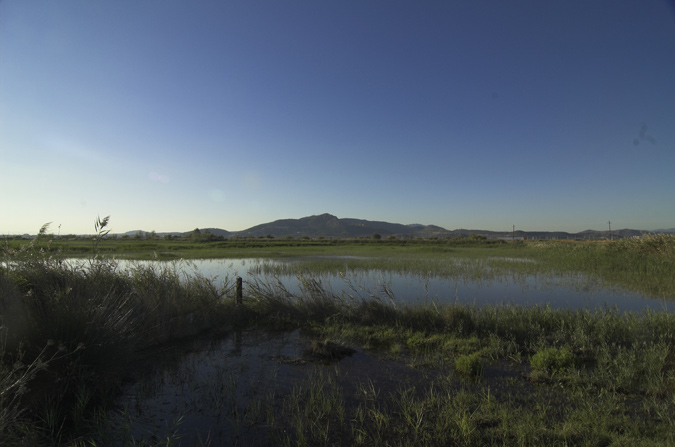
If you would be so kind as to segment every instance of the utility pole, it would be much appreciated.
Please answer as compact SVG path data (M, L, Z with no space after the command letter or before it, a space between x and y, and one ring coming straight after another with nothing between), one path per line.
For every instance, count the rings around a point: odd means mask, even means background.
M611 225L611 221L608 221L609 228L610 240L610 242L613 238L612 237Z
M514 242L515 244L515 225L513 225L512 235L512 239Z

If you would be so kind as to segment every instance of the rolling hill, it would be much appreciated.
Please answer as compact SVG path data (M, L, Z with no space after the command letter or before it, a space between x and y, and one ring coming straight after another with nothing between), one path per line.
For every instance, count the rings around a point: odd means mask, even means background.
M369 237L376 233L385 238L392 236L399 238L431 238L460 237L475 234L491 238L508 238L512 237L534 239L590 239L609 238L609 231L602 231L588 230L578 233L537 231L508 231L500 232L472 229L460 229L450 230L434 225L412 224L404 224L349 218L339 218L331 214L325 213L296 219L282 219L258 225L242 231L234 232L212 228L208 229L212 234L227 237L303 237L350 238ZM651 232L639 230L622 229L612 231L612 237L617 238L636 236Z
M464 237L473 234L484 236L488 238L549 239L601 239L610 237L609 231L586 230L578 233L572 233L557 231L507 231L499 232L475 229L460 229L450 230L434 225L412 224L403 224L352 218L339 218L331 214L326 213L295 219L282 219L254 226L243 231L229 231L218 228L200 228L201 232L208 232L217 237L231 238L236 237L270 237L281 238L285 237L336 238L353 238L372 237L375 233L384 238L390 237L403 238L431 238ZM615 238L630 237L653 233L672 233L674 229L666 230L648 231L628 229L613 230L611 236ZM185 236L190 236L194 230L186 232L156 233L161 237L166 235ZM124 233L129 236L148 234L148 232L138 230Z

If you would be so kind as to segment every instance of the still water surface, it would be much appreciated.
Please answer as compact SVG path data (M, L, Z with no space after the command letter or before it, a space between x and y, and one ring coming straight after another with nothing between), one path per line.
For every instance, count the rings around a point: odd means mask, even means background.
M362 383L392 393L401 387L428 380L426 368L415 368L403 361L387 360L358 349L354 355L331 365L298 362L309 343L299 332L270 334L249 331L233 334L221 340L206 341L192 340L189 347L176 347L175 356L164 350L155 358L148 358L147 367L139 367L139 378L127 387L116 403L118 410L110 414L111 440L122 443L132 439L151 443L176 436L183 445L273 445L286 437L284 414L302 388L307 390L314 377L328 377L342 388L344 399L358 395ZM517 269L478 275L466 275L467 269L459 269L463 274L436 275L349 268L348 259L341 273L312 274L311 278L319 280L322 287L338 295L366 299L373 297L409 302L456 302L480 305L487 304L547 305L556 308L594 308L615 305L620 311L669 310L663 302L624 290L603 286L600 281L580 275L521 274ZM150 265L173 268L185 275L198 274L211 279L218 285L230 285L236 276L243 277L245 289L256 282L281 282L291 294L301 294L301 280L295 275L274 276L270 271L273 267L287 266L288 262L257 259L221 260L210 259L176 263L120 261L119 270ZM501 370L497 379L507 381L507 375Z
M587 308L616 307L621 311L668 310L673 304L624 289L610 286L581 274L524 274L515 270L511 272L505 271L484 275L467 275L466 267L457 274L435 275L383 270L349 269L349 259L345 259L345 268L339 273L312 273L310 277L319 282L323 288L337 295L362 299L376 297L410 303L425 302L445 303L452 302L480 305L491 304L548 305L554 308ZM208 259L172 264L186 274L196 273L211 279L219 286L232 281L238 276L244 279L244 294L247 286L257 282L279 282L292 294L301 294L301 281L297 274L272 274L269 270L295 262L253 258L249 259ZM120 270L135 265L156 264L160 266L172 263L146 261L120 261ZM454 262L477 262L481 261L455 259ZM511 262L528 262L520 259Z

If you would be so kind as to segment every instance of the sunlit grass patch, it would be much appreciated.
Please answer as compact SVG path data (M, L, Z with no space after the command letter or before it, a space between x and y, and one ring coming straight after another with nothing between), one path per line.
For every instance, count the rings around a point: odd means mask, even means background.
M616 285L651 296L668 300L675 298L675 276L671 274L675 269L675 234L659 234L609 241L578 242L568 243L546 243L536 242L528 244L530 256L538 261L541 268L559 271L577 271L600 278L608 284Z
M454 364L456 371L460 374L467 376L480 376L483 372L484 367L483 360L480 353L474 353L472 354L465 354L461 355L456 359Z
M531 375L534 380L540 377L549 377L556 376L575 365L576 359L571 347L568 345L561 347L547 347L539 350L530 358L530 364L532 371Z

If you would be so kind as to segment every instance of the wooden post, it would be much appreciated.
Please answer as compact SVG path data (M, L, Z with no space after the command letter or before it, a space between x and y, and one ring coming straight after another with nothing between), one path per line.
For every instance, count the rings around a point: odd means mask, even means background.
M240 277L236 277L236 304L242 304L243 300L242 283L242 278Z

